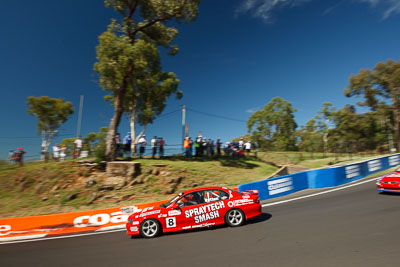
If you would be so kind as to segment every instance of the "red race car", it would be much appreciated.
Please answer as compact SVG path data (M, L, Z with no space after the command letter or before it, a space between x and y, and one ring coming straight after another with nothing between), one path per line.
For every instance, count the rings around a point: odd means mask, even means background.
M378 189L377 190L381 192L400 193L400 167L398 167L394 172L382 177L378 179L376 184Z
M132 213L129 217L126 226L128 235L140 235L146 238L150 238L155 237L162 232L169 232L206 227L225 224L234 227L242 225L247 220L255 217L261 214L261 205L257 190L250 190L242 192L238 192L224 187L206 187L186 191L175 196L172 200L157 207L151 207L136 211L130 207L126 207L121 209L123 213Z

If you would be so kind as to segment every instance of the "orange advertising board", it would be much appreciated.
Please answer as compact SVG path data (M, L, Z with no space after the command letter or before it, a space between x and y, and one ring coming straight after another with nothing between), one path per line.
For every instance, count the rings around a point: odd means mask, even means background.
M77 212L35 216L15 218L0 219L0 242L37 238L80 233L86 232L105 231L117 229L124 229L129 215L121 213L121 207L117 207L115 208L97 210ZM166 201L159 201L151 203L132 205L133 210L139 210L158 205L159 205Z

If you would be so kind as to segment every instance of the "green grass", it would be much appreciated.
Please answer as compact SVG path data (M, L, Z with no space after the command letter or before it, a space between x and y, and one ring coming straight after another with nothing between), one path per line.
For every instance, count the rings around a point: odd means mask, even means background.
M366 153L358 154L346 154L320 153L298 152L259 152L258 155L259 158L268 162L282 166L283 165L299 165L308 168L312 169L317 168L339 164L345 164L354 162L363 161L372 158L380 157L385 155L377 154L364 154Z

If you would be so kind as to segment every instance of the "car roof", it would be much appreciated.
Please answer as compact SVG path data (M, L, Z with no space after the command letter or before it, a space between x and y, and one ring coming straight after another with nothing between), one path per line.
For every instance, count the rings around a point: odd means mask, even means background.
M228 190L227 188L223 187L214 186L212 187L208 187L196 188L187 190L183 192L185 194L197 191L205 190L216 189L224 190Z

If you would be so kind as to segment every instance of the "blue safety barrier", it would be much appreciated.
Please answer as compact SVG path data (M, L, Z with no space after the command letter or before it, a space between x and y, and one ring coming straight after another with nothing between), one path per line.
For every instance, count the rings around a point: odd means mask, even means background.
M319 188L332 187L355 181L377 172L391 168L400 164L400 153L393 155L350 164L344 166L318 169L283 176L245 184L239 185L239 191L252 190L258 190L261 201L290 194L309 188L315 189Z

